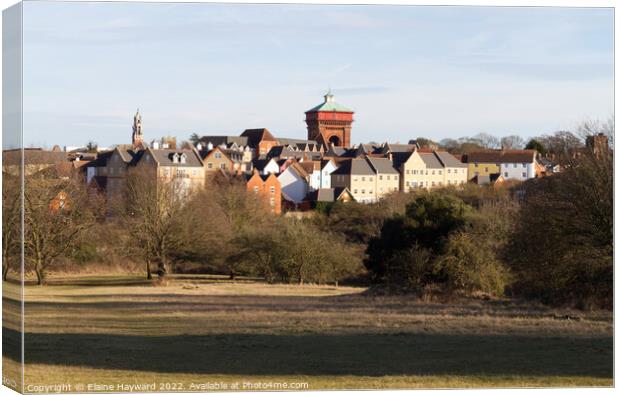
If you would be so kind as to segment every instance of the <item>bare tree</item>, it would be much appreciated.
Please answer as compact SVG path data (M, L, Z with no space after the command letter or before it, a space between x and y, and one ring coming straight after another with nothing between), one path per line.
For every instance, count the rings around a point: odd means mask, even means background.
M501 138L501 147L504 149L514 150L515 149L522 149L525 145L525 140L521 137L517 135L510 135Z
M477 135L473 136L472 140L479 142L479 144L485 148L490 149L495 148L499 148L500 144L500 140L495 136L491 135L487 133L478 133Z
M51 179L40 177L26 177L24 189L24 252L26 264L33 269L36 275L38 284L43 284L45 280L47 269L55 264L58 260L62 256L78 243L88 229L95 225L96 221L102 210L101 201L89 194L85 186L77 179Z
M127 234L128 247L141 257L146 264L147 278L151 278L151 264L156 263L158 275L163 278L170 270L171 257L174 251L181 249L187 242L186 236L188 216L187 204L188 192L182 184L175 179L169 180L159 179L150 173L139 174L134 172L127 177L126 190L121 202L116 202L116 208L115 212Z
M12 261L20 249L21 233L21 187L19 178L5 173L2 185L2 275L2 279L6 280Z

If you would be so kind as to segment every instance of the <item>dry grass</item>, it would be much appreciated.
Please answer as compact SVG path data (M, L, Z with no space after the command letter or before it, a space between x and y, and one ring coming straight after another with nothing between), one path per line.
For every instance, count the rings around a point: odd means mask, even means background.
M309 389L338 388L501 387L528 386L607 386L612 384L612 316L607 312L563 311L507 301L465 300L450 304L422 303L408 297L373 297L363 295L364 289L351 287L270 285L248 281L230 282L215 277L180 276L166 286L150 286L138 277L100 277L52 280L52 286L26 286L26 383L167 381L182 383L255 380L309 383ZM16 286L4 283L5 339L16 339L19 322ZM4 366L14 371L16 355L9 353Z

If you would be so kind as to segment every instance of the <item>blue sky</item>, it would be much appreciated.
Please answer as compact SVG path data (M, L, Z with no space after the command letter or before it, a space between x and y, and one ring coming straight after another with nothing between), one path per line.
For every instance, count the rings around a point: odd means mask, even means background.
M132 117L137 107L141 110L147 140L171 134L185 140L191 133L239 135L246 128L268 127L276 136L306 138L304 112L321 101L329 86L338 102L356 111L352 142L382 141L403 142L422 135L437 140L485 132L499 135L518 134L525 137L571 128L584 119L604 119L613 114L613 14L611 9L462 7L194 4L26 2L24 8L24 141L27 146L78 145L92 140L104 146L130 142Z

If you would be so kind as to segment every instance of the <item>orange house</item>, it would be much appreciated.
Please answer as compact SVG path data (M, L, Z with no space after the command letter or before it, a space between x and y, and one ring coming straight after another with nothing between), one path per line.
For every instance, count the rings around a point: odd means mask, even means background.
M247 190L256 194L264 202L266 207L274 214L281 214L282 200L280 183L275 175L271 173L268 175L262 175L257 172L254 172L247 182Z

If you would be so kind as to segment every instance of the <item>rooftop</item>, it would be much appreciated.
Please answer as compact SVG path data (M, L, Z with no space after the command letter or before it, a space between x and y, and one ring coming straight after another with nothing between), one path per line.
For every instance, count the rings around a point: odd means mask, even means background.
M336 112L342 112L353 113L353 111L342 105L336 102L333 95L330 90L324 97L324 102L305 112L333 111Z

